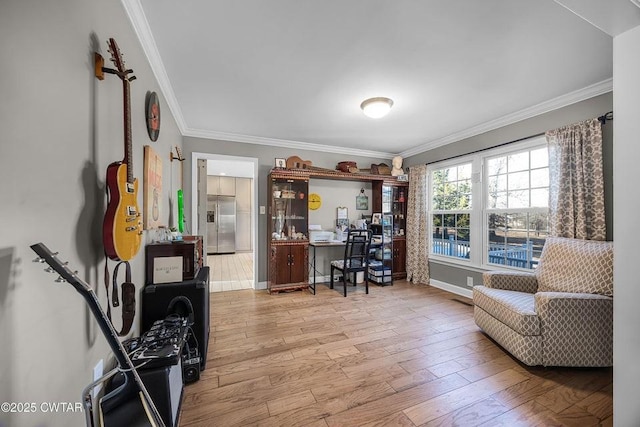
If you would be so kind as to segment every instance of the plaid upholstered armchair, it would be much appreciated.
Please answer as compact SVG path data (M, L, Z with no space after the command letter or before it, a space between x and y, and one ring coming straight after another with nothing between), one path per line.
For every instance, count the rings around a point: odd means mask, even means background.
M612 366L613 340L613 243L550 237L546 241L536 272L486 272L483 276L483 286L475 286L473 290L474 316L476 324L499 344L526 365L591 367L602 366Z

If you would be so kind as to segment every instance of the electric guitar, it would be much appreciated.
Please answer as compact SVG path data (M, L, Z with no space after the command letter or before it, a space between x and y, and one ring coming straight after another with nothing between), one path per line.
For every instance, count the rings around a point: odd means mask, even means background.
M38 256L33 262L48 264L47 272L57 272L60 276L55 282L68 282L83 296L105 337L115 357L120 371L124 377L124 383L101 398L99 402L99 415L100 425L107 427L116 426L165 426L164 422L133 364L118 338L117 333L101 307L94 291L89 285L78 277L76 272L71 271L64 262L60 261L43 243L37 243L30 247ZM92 406L86 402L87 410L87 422L90 418Z
M133 176L133 166L130 107L130 82L134 80L136 76L129 76L134 70L126 69L119 49L114 39L110 38L108 43L112 61L116 66L115 70L102 67L100 71L117 75L123 81L124 103L124 159L120 162L111 163L107 169L106 181L108 202L103 224L103 241L106 255L112 260L127 261L133 258L140 249L142 237L142 223L138 205L138 181ZM100 79L98 69L95 75Z

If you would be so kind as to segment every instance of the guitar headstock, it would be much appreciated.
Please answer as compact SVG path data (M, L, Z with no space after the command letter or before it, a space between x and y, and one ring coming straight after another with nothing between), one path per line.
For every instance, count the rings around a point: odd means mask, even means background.
M184 156L183 158L183 153L181 147L177 146L175 146L175 151L177 155L177 157L173 155L173 151L170 155L170 161L177 160L181 162L185 160Z
M111 60L116 67L116 74L123 80L131 81L135 79L135 76L128 77L128 75L134 71L130 69L126 69L124 60L121 52L114 38L110 38L107 43L109 51L111 55Z
M54 281L58 283L67 282L73 285L78 290L87 290L91 288L77 276L77 271L73 271L68 268L68 262L63 262L57 257L58 253L57 252L53 252L42 243L31 245L31 249L39 256L32 261L38 263L45 263L49 266L43 270L50 273L57 272L60 276Z

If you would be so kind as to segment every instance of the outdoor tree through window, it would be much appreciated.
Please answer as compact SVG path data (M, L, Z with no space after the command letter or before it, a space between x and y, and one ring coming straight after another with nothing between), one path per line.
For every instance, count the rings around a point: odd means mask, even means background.
M431 217L433 234L432 232L431 251L441 255L462 258L468 258L470 251L470 229L471 225L470 214L472 207L472 163L466 163L460 165L436 170L432 172L432 212Z

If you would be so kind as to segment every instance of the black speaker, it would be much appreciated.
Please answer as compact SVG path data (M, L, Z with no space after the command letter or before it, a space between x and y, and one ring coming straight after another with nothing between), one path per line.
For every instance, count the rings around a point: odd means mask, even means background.
M164 318L171 314L177 314L183 317L188 317L192 324L193 337L197 343L197 347L200 358L200 370L205 369L209 336L209 325L210 321L209 304L209 267L205 266L199 269L197 276L193 280L145 286L142 293L141 320L141 332L145 332L150 329L154 321Z

